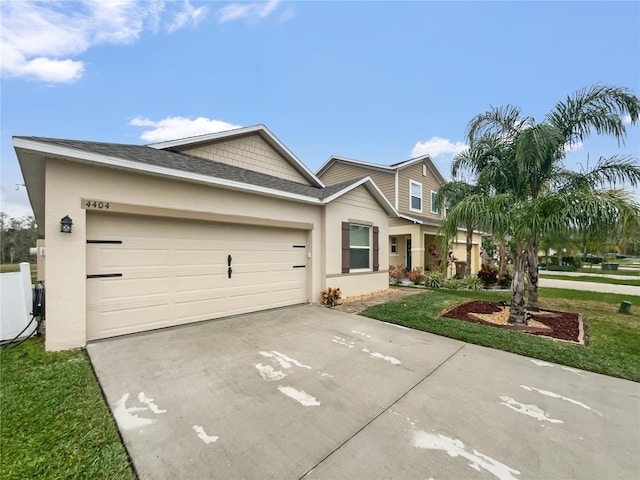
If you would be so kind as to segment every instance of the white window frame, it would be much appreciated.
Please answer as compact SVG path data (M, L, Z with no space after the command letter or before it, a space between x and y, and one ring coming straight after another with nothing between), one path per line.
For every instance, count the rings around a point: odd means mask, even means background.
M433 191L431 191L431 203L430 210L432 214L439 214L438 209L436 208L434 200L437 192Z
M390 239L390 255L395 256L399 256L398 250L397 247L398 246L397 241L398 236L391 236Z
M410 180L409 191L409 211L415 212L422 213L423 209L423 188L422 183L412 180ZM420 198L420 209L413 209L412 198ZM420 196L418 197L412 194L412 188L414 184L420 188Z
M360 249L368 251L368 268L350 268L350 273L355 272L367 272L372 271L372 232L373 228L369 225L365 225L357 223L349 223L350 227L355 226L366 228L368 231L368 246L355 246L351 245L351 234L349 245L350 251L353 249ZM350 257L349 263L352 263Z

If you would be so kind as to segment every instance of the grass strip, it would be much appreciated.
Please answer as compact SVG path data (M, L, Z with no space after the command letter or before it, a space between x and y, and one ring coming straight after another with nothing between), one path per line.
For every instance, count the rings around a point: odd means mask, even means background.
M469 300L509 301L509 291L493 291L427 290L422 294L417 294L384 304L373 306L360 314L368 317L468 342L585 370L640 382L640 315L637 308L629 314L618 313L617 304L624 298L640 306L640 297L556 289L540 289L541 308L582 313L587 323L589 342L587 346L576 345L514 331L440 317L445 309Z
M607 270L603 271L599 268L582 267L576 270L579 273L585 273L601 275L613 275L622 277L629 276L636 276L640 275L640 267L633 270ZM554 270L541 270L541 272L547 272L554 273Z
M625 278L594 277L590 276L574 276L558 275L548 274L539 275L542 278L555 279L559 280L594 283L609 284L623 285L636 286L640 286L640 280Z
M15 348L3 348L0 353L0 416L2 420L0 430L0 476L3 480L33 478L51 479L72 478L95 479L132 479L136 478L96 379L85 350L75 350L60 352L45 352L42 339L32 339Z

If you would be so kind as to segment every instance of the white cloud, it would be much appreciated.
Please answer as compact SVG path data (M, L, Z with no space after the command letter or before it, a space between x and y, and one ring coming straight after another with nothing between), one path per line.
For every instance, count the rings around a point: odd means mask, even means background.
M583 149L583 142L580 142L580 141L570 145L568 144L565 145L564 148L565 153L569 153L577 151Z
M56 83L73 82L81 77L85 68L84 61L74 58L94 46L104 44L129 45L136 42L145 29L158 30L163 12L174 18L168 28L170 32L191 25L195 26L206 15L206 7L194 9L188 1L180 5L174 2L167 4L162 0L84 0L80 2L44 2L32 0L3 0L0 5L0 54L2 58L2 72L10 76L31 78L37 80Z
M159 142L225 131L242 127L224 121L200 117L193 119L182 117L170 117L157 121L139 117L132 120L129 124L133 126L146 127L153 127L143 132L140 138L149 142Z
M450 155L454 155L460 153L468 147L464 142L456 142L454 143L447 139L438 137L436 136L424 142L417 142L413 148L411 154L411 158L428 154L433 158L437 156L445 154Z
M623 118L623 122L626 124L631 124L632 121L630 113Z
M224 23L243 19L247 19L255 21L265 18L275 11L280 3L280 0L270 0L266 2L242 3L232 3L220 9L219 14L218 23Z
M194 27L206 16L208 9L203 6L196 9L187 1L185 1L184 10L176 14L172 23L168 29L170 33L190 25Z
M29 202L26 190L22 184L3 184L0 188L0 211L6 213L9 217L18 218L26 216L33 216L33 212Z

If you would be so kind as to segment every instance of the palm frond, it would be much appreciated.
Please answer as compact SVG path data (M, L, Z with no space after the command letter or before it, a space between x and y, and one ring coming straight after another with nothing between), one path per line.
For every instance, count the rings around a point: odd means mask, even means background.
M598 135L610 135L617 139L622 144L626 136L626 129L623 117L629 115L633 124L637 122L640 115L640 100L629 89L599 84L590 87L581 89L555 105L554 109L547 115L546 121L560 130L566 141L567 145L574 145L589 138L592 128Z
M529 117L521 118L521 109L515 106L509 105L503 107L493 107L483 114L479 114L470 121L467 127L466 136L469 143L472 144L479 138L498 134L509 140L516 135L529 124L533 122Z

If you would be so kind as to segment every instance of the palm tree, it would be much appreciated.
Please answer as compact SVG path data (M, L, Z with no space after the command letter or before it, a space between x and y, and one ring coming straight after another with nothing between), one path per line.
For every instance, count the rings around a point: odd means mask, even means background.
M475 117L468 126L467 136L471 145L478 141L484 142L487 137L501 139L503 143L509 145L515 162L515 172L524 180L519 191L512 192L518 197L529 197L534 200L550 192L555 183L559 183L567 172L561 165L568 149L582 143L594 131L598 134L614 136L621 144L626 136L625 115L629 116L632 124L637 123L640 113L640 100L627 89L597 84L591 87L583 89L557 103L542 123L536 123L532 117L523 117L519 108L511 106L495 108ZM623 161L613 156L585 175L593 185L609 182L626 182L634 186L640 183L640 169L636 161ZM533 225L527 244L527 256L529 283L528 309L538 310L538 229ZM572 188L584 184L584 180L577 179L578 175L570 175Z
M520 111L512 107L497 109L497 116L503 124L505 129L513 130L510 135L484 133L482 137L476 138L470 138L472 133L468 132L470 147L454 157L452 165L452 176L455 178L459 176L474 178L479 192L485 191L490 194L509 193L524 187L519 184L520 178L513 175L515 164L515 151L513 143L509 139L517 136L520 126L518 122ZM499 256L498 278L503 279L506 275L507 241L503 235L496 231L492 231L492 235L498 244ZM484 224L483 229L489 229Z

